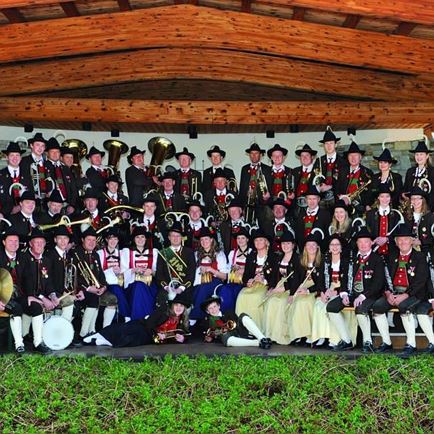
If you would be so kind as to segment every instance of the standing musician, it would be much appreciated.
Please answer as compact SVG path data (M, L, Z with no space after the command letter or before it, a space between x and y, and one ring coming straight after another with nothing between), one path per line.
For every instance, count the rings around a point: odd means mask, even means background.
M371 170L365 166L361 164L362 158L365 153L353 140L349 148L344 154L346 156L349 166L345 167L340 173L338 177L337 188L338 197L344 200L347 205L352 204L356 214L360 215L364 213L366 209L371 203L371 195L367 186L372 182L373 174Z
M128 299L127 289L127 285L124 284L126 271L128 270L128 265L127 258L123 257L119 246L120 233L117 227L112 227L105 231L104 232L104 237L105 243L102 249L97 251L107 284L107 289L116 296L117 300L119 314L127 321L131 319L131 310L130 303Z
M0 211L3 215L14 214L20 211L19 201L22 190L23 187L30 191L31 189L32 180L29 172L22 172L20 169L21 158L25 151L21 149L18 143L10 142L6 150L2 152L6 155L7 166L0 170Z
M36 216L34 212L36 207L36 199L34 194L30 191L24 191L21 196L19 200L20 206L20 212L8 216L8 220L23 239L31 233L36 226Z
M293 170L294 181L295 191L295 195L297 202L297 207L299 207L294 210L297 214L300 210L299 208L303 208L307 206L306 205L304 197L309 188L312 183L314 175L313 169L314 163L314 159L318 152L314 150L306 143L301 149L297 149L295 153L299 158L302 166L295 167Z
M225 254L228 255L231 250L237 247L235 235L239 232L241 225L242 227L245 223L243 215L243 205L239 199L240 198L236 198L231 200L227 207L228 219L220 224L219 228L224 248Z
M100 196L105 189L107 179L110 175L108 167L107 167L102 164L102 160L105 155L105 152L99 150L93 146L92 146L85 158L89 160L90 166L86 171L86 177L92 188L93 188Z
M223 285L223 281L227 279L228 267L226 256L219 248L216 238L215 229L207 227L201 229L200 234L200 245L195 253L196 265L196 270L194 284L194 306L190 314L190 320L198 320L203 318L204 314L201 308L202 302L211 296L219 285Z
M130 167L127 168L125 172L125 177L129 199L132 206L141 206L143 200L144 194L155 188L158 180L157 177L152 177L148 167L145 166L144 159L145 150L141 151L136 146L132 146L130 152L127 158Z
M167 236L166 231L165 223L162 219L158 219L156 214L157 208L157 198L149 196L145 197L142 201L142 208L145 212L140 217L132 222L130 226L132 232L135 225L143 225L146 229L148 233L149 231L152 235L150 248L161 248Z
M31 323L33 332L33 343L35 351L44 354L51 352L42 340L43 318L44 311L52 311L58 304L57 298L53 292L51 261L47 256L44 251L46 243L45 235L37 229L34 229L29 238L29 250L23 254L22 259L17 268L17 285L23 311L23 336L28 335Z
M68 168L71 175L69 182L71 191L71 196L75 199L69 199L71 200L70 204L74 209L78 209L81 205L81 200L80 196L84 190L84 186L87 182L86 178L82 175L81 171L74 162L75 155L75 151L71 148L64 146L60 148L61 157L60 158L62 164L64 168Z
M17 288L17 271L20 265L22 259L22 255L19 250L20 239L19 234L13 227L9 227L2 235L2 242L4 249L0 249L0 268L6 269L11 274L13 285L13 292L11 298L7 304L0 302L0 313L4 312L10 316L10 326L15 345L15 351L19 354L24 353L25 351L22 334L22 318L23 310L22 306L23 302L20 298Z
M149 318L131 321L124 323L113 324L89 336L84 339L85 343L98 345L102 345L116 347L128 347L139 346L156 343L163 343L169 339L174 337L175 342L182 343L185 341L185 335L188 334L188 310L190 306L184 294L180 294L163 306L152 313Z
M236 303L236 311L237 315L241 315L241 313L245 313L250 316L262 331L264 324L264 308L261 303L269 287L269 281L273 266L276 261L275 255L270 248L270 241L262 230L258 229L251 235L254 245L254 249L247 257L246 263L243 276L243 287L238 296Z
M281 250L283 255L273 265L273 269L269 281L269 289L263 302L264 308L264 333L277 343L283 345L288 345L290 341L287 313L288 305L288 296L291 290L298 287L302 280L303 271L300 265L300 259L295 250L296 244L294 236L291 232L285 232L281 239Z
M187 210L189 217L189 222L185 229L186 239L184 245L196 251L200 244L199 238L200 234L200 230L204 227L207 226L205 222L202 218L203 213L203 209L201 204L198 200L189 201Z
M262 349L269 349L272 345L272 340L266 337L250 317L244 313L238 316L232 311L228 311L222 314L221 304L222 306L222 298L217 296L211 296L201 304L201 308L207 315L203 322L205 333L204 341L208 343L220 341L224 346L231 347L258 347Z
M404 224L399 226L394 235L399 251L390 255L386 264L386 275L387 287L382 296L373 304L373 316L383 342L375 351L379 353L389 352L393 349L389 331L389 326L386 314L392 308L398 308L407 338L407 342L402 355L407 358L416 352L415 319L414 314L417 306L426 296L426 282L430 278L425 255L412 249L412 229Z
M379 189L380 185L387 185L392 195L392 207L397 209L400 202L400 197L403 187L402 178L400 174L392 171L392 166L397 163L397 160L393 158L389 149L385 148L379 156L374 156L373 158L378 161L379 172L374 174L372 188L375 192Z
M200 172L191 168L191 165L195 158L194 154L188 151L188 150L185 146L182 151L175 153L175 156L178 161L180 168L175 171L176 182L175 186L177 193L179 193L187 200L195 199L194 198L195 193L202 191L202 178Z
M49 176L44 153L47 142L41 133L36 133L34 137L28 140L28 143L31 149L31 154L23 157L20 164L20 170L25 178L30 177L31 181L31 191L34 192L37 202L38 209L41 205L41 201L46 198L53 186L53 182L47 179Z
M73 182L73 177L72 170L60 161L61 149L59 144L55 137L51 137L48 141L45 149L47 156L46 166L47 166L48 175L54 182L55 188L59 193L64 202L69 204L67 214L72 214L77 206L78 192Z
M126 316L134 320L146 317L154 311L156 302L157 288L154 277L156 272L158 257L158 250L152 247L152 234L146 231L145 226L137 226L133 228L132 236L133 242L131 248L124 248L121 253L121 263L124 269L124 287L127 291L130 309L130 313Z
M333 213L331 222L329 226L328 234L331 235L337 234L340 238L344 240L346 244L349 248L352 241L352 237L354 230L351 219L349 209L343 200L338 199L335 203L332 209Z
M321 287L320 264L321 266L321 252L320 248L321 238L318 233L311 233L306 238L300 263L302 268L299 286L290 288L290 292L287 301L290 306L287 313L289 332L289 342L299 345L310 344L312 343L311 337L312 333L312 317L316 294L320 291Z
M330 216L327 210L319 207L320 199L320 194L315 186L311 186L305 195L307 207L301 210L297 217L295 225L298 245L300 249L303 247L306 239L313 229L317 228L321 230L325 238L330 222Z
M116 175L110 175L106 180L106 189L99 198L99 203L98 208L103 212L110 208L120 205L128 205L129 201L127 196L123 195L120 190L123 183L121 179ZM128 214L124 216L128 219Z
M234 182L234 186L230 185L232 190L236 185L236 180L235 175L232 169L227 167L222 167L222 162L226 155L226 152L216 145L207 150L207 155L211 162L212 166L204 170L203 175L202 191L205 193L213 188L214 175L217 169L222 169L224 173L227 180Z
M100 306L104 307L103 327L111 324L116 312L117 299L115 295L107 291L107 284L103 270L96 249L97 239L97 235L94 228L90 227L81 234L82 244L71 252L72 262L77 268L78 272L77 282L79 290L83 290L85 298L82 303L84 308L84 312L80 332L80 337L82 338L90 334L95 333L97 316Z
M247 223L252 224L256 224L256 219L261 220L266 215L264 206L271 197L271 168L260 161L265 152L265 150L260 148L258 144L254 143L244 151L249 154L250 163L242 167L241 172L239 197L240 201L245 207L245 218Z
M324 147L325 154L315 161L314 168L313 168L315 175L322 175L321 181L318 187L319 191L324 194L324 202L326 206L332 206L335 199L336 199L337 183L339 175L343 168L347 166L348 162L345 159L338 155L336 149L341 138L335 136L329 125L324 134L323 139L319 141Z
M283 164L288 152L289 151L278 144L275 144L272 148L267 151L267 155L272 162L271 173L271 196L273 200L277 199L283 193L290 206L295 196L294 189L294 180L291 169Z
M396 230L400 217L396 211L391 208L391 193L387 184L380 184L380 185L377 191L378 197L378 208L369 210L366 215L366 224L371 234L375 237L374 244L376 245L377 253L383 256L387 256L394 251L396 247L393 241L393 230Z
M411 226L413 237L413 248L418 251L422 250L425 254L429 252L433 256L434 238L433 240L432 228L434 224L434 214L430 212L427 200L427 195L420 187L416 186L410 190L409 197L411 206L407 210L407 212L404 217L406 222Z
M169 247L162 249L158 255L157 266L155 277L159 289L157 295L157 306L162 307L174 295L170 293L170 283L174 280L178 281L183 289L184 296L191 306L193 298L193 283L195 278L196 268L196 263L193 250L187 247L183 247L182 243L184 233L180 222L175 222L170 228L168 232ZM182 289L176 289L179 293Z
M421 180L427 180L430 184L432 188L434 182L434 169L431 165L430 158L431 151L428 147L426 141L419 141L415 149L408 151L414 155L416 166L408 169L405 176L402 197L404 201L408 199L407 191L408 193L413 187L418 186L424 190L427 194L429 209L432 209L434 202L433 198L434 192L426 182Z
M350 332L342 316L342 311L345 307L354 306L357 320L363 335L363 353L374 352L372 341L369 312L376 301L380 296L383 290L385 283L384 264L383 260L379 255L372 251L373 237L366 227L361 227L359 231L354 237L357 244L358 251L354 258L349 262L348 279L347 288L341 288L339 296L331 300L327 306L327 311L337 330L341 339L348 345L344 349L349 348L348 344L352 345ZM338 346L343 348L344 344Z
M158 200L158 209L157 213L160 217L164 217L168 212L184 212L186 208L186 204L184 196L179 193L175 191L176 180L176 176L175 172L166 172L160 176L159 179L161 186L156 196Z
M236 247L229 252L228 259L229 270L227 283L219 289L219 293L222 300L221 307L222 312L230 311L230 310L234 311L235 309L237 297L243 286L242 281L246 263L247 257L251 252L252 250L249 246L249 242L250 234L244 226L241 226L237 232L232 235L236 242Z

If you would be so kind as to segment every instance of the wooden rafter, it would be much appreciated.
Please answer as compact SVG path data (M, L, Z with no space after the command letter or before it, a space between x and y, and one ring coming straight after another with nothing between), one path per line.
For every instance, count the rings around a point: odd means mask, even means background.
M17 98L0 98L0 121L50 121L93 122L159 124L188 124L209 125L213 124L230 125L251 125L264 124L275 125L296 124L300 125L329 124L368 124L373 127L385 127L399 123L416 124L422 126L434 123L434 103L380 103L356 102L352 103L342 102L275 102L181 101L158 101L49 98L44 99L19 97Z
M69 59L34 62L16 65L0 65L0 95L22 95L83 88L149 80L193 79L220 80L249 83L261 86L271 86L323 94L382 100L431 100L434 93L434 81L427 78L377 72L353 68L320 64L297 60L232 51L208 49L188 49L168 48L133 51L125 53L111 53L102 55L79 57Z
M8 62L110 51L170 46L175 47L220 48L299 58L386 70L409 72L434 72L434 64L425 61L434 57L434 45L432 41L380 34L372 32L341 28L229 11L181 5L120 13L71 18L66 21L61 19L4 26L0 27L0 62ZM118 28L118 33L107 32L107 28ZM161 25L162 19L166 25Z

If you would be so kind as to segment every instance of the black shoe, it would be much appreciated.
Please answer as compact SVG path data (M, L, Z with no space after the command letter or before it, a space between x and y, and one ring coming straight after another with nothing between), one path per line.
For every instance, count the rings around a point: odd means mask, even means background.
M342 340L331 350L336 351L340 351L351 350L353 347L352 342L350 342L348 343Z
M434 354L434 344L432 343L430 343L427 347L423 352L423 353L428 354Z
M259 348L263 349L267 349L271 348L272 343L271 339L267 338L262 338L259 343Z
M374 352L374 348L372 343L370 342L366 342L363 344L362 351L364 353L372 353Z
M397 356L404 359L407 359L414 355L415 355L416 351L417 351L416 348L410 345L406 345L403 350L404 351Z
M42 341L38 346L34 348L34 351L39 353L42 354L47 354L51 353L51 351Z
M389 353L393 351L393 346L391 345L386 344L383 342L379 347L375 349L375 353Z
M79 336L74 336L74 338L70 345L70 346L75 348L79 348L83 346L82 338Z
M24 346L18 346L15 350L16 353L21 354L25 352L26 351Z

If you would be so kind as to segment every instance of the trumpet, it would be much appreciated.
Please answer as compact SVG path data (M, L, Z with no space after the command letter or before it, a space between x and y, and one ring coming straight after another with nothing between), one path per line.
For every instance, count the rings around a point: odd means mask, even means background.
M77 268L80 273L84 279L86 283L87 286L94 286L98 289L102 287L97 278L89 265L86 261L83 262L77 254L76 252L75 255L77 262Z
M261 165L259 165L258 176L258 186L259 190L261 193L262 197L268 193L268 188L265 176L262 171Z
M205 334L205 337L210 337L215 338L235 329L237 325L235 320L228 320L223 326L215 328L208 328L208 329Z
M182 329L174 329L176 330L172 330L165 332L160 332L165 334L165 338L161 339L159 335L155 334L153 339L155 344L159 344L164 343L167 339L171 339L175 338L177 334L179 334L185 336L190 336L191 334L192 333L187 333Z

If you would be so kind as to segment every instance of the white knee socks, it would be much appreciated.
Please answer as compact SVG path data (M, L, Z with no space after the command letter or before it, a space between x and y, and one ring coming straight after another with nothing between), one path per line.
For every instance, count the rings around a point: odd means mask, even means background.
M434 344L433 319L428 316L429 315L419 314L417 317L420 326L425 335L429 342L429 343Z
M10 320L10 326L13 337L14 338L15 348L17 348L21 346L24 346L23 342L22 329L22 320L21 316L17 316L15 317L11 317Z
M73 313L74 305L70 305L62 308L62 315L60 316L71 322L72 322L73 317Z
M413 313L408 313L410 314L402 314L401 317L402 323L406 333L407 337L407 344L412 346L412 347L416 348L415 324L415 319Z
M363 338L363 343L367 342L372 343L370 319L368 315L362 314L358 314L356 315L359 326L362 332Z
M43 316L42 314L32 318L31 320L33 332L33 342L35 347L39 346L41 344L42 340L43 317Z
M249 332L259 340L260 340L265 337L256 324L249 316L243 316L242 319L242 324L246 327Z
M386 314L374 314L374 319L381 336L384 344L391 345L391 340L389 330L389 323Z
M90 333L95 331L95 327L96 319L98 313L98 309L97 308L93 308L87 307L84 312L82 320L82 324L80 332L80 336L83 337Z
M335 327L339 334L340 339L345 342L348 343L352 342L352 340L347 326L345 322L345 320L342 314L340 313L333 313L329 312L328 314L331 322L333 323Z
M114 307L105 307L103 317L103 328L111 324L116 313L116 308Z

